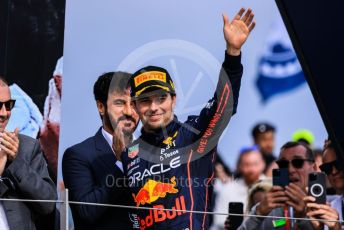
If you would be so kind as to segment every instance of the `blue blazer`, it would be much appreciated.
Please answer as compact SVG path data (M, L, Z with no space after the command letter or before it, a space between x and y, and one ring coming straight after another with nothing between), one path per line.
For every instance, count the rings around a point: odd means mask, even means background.
M69 193L70 201L86 202L112 204L133 205L133 198L123 184L124 173L115 165L117 160L112 150L102 134L101 129L94 136L89 138L84 141L69 148L64 153L62 165L65 187L69 189ZM75 229L87 230L88 229L93 230L100 229L104 230L109 229L130 229L133 224L130 220L132 217L132 210L119 208L82 205L71 205Z

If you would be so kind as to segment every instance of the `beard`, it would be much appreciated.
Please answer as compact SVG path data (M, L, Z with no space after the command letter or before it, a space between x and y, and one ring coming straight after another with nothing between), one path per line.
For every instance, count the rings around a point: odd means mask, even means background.
M115 129L117 127L117 123L114 127L113 125L111 121L110 122L110 118L108 114L107 110L106 110L103 116L104 124L105 128L106 127L113 133Z
M123 116L119 117L116 121L116 119L111 119L107 110L106 110L104 114L104 122L105 126L109 128L111 131L112 133L118 127L120 122L128 119L132 121L134 125L134 126L130 128L128 127L122 126L121 128L122 133L123 131L123 135L128 137L132 136L132 135L135 130L137 126L137 123L133 117Z

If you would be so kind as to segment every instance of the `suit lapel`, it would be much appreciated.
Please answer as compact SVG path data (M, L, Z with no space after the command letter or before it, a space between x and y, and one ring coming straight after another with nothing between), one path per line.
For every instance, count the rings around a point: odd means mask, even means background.
M108 143L105 139L101 131L101 127L96 134L95 136L95 140L96 150L98 157L106 166L110 172L118 174L123 174L123 173L118 167L116 164L117 159L114 154L111 148Z

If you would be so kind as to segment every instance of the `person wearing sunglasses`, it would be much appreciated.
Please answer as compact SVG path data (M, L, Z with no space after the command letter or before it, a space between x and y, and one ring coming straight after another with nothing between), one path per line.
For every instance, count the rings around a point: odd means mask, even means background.
M344 203L344 164L343 160L337 158L336 151L332 142L328 141L324 146L323 155L323 163L320 167L320 170L326 174L330 183L335 190L338 196L329 203L325 204L315 204L315 198L308 196L304 199L307 204L307 217L314 219L323 219L323 221L312 221L313 229L331 229L336 230L342 229L342 225L338 222L328 221L325 220L339 220L343 221Z
M284 218L286 214L291 217L292 213L287 213L289 209L286 207L292 207L294 217L302 218L306 218L306 203L302 201L306 194L306 187L308 183L308 174L315 171L314 156L312 151L306 144L299 142L288 142L281 147L279 156L276 162L279 168L287 168L289 173L289 185L284 187L274 186L267 192L263 200L251 209L250 214L254 215L271 216L280 216L282 219L275 219L266 217L262 218L251 216L246 219L238 229L243 230L288 229L296 229L300 230L305 229L312 229L312 225L309 221L299 220L287 223Z
M335 190L336 194L343 195L344 193L344 163L342 159L338 159L337 156L336 151L332 142L330 140L325 146L323 152L323 164L319 167L321 171L325 173L326 174L328 178L330 183Z
M9 120L10 115L11 111L15 104L15 100L11 99L4 101L0 101L0 112L1 110L0 117L0 129L3 130L4 130Z
M32 138L18 133L18 127L13 133L5 129L11 116L11 111L15 104L15 100L11 99L10 90L5 80L0 77L0 198L46 200L57 200L57 195L55 185L49 176L46 164L38 140ZM55 208L55 203L51 202L43 202L31 203L16 201L16 202L4 200L0 202L0 230L16 229L31 230L36 229L35 221L43 215L52 213Z

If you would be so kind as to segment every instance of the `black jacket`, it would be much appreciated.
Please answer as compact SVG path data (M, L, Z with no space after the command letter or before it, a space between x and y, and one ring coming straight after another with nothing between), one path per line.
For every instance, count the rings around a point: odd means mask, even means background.
M47 164L43 156L38 140L32 138L24 135L19 135L19 148L17 156L13 161L7 164L0 181L0 198L19 199L57 200L56 186L48 175ZM46 215L54 211L55 207L55 203L35 203L6 201L2 201L3 207L6 214L8 223L11 230L36 230L35 221L43 215Z
M116 158L112 150L99 129L95 136L89 138L82 142L67 149L64 154L62 163L63 175L65 185L69 190L70 201L110 204L117 204L130 205L131 196L121 184L124 175L120 169L116 166ZM72 212L75 228L76 230L117 229L130 229L131 223L129 218L130 210L118 208L83 205L71 205Z

